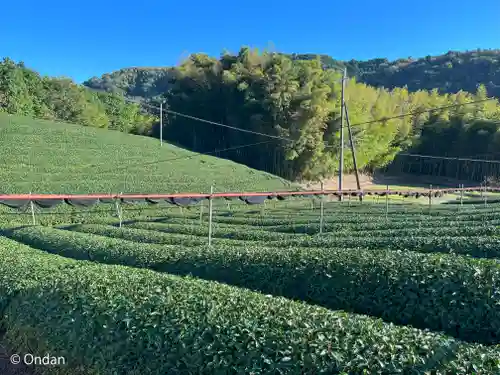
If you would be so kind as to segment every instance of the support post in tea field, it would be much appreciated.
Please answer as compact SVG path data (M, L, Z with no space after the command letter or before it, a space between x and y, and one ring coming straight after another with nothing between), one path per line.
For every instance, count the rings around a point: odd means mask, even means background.
M118 199L115 199L115 207L116 211L119 221L119 226L121 229L122 225L122 211L120 206L119 201Z
M212 224L213 204L213 193L214 189L212 185L211 187L209 201L209 225L208 242L208 246L211 246L212 238Z
M200 210L199 221L200 227L202 224L203 218L204 202L202 201L200 205Z
M324 233L323 232L324 213L324 195L322 194L320 197L320 234ZM321 182L321 189L322 193L324 193L324 184L322 180Z
M484 205L486 209L487 206L487 200L486 187L486 183L485 183L483 188L484 192Z
M431 212L432 202L432 196L433 192L432 189L432 185L430 185L429 190L429 213Z
M35 225L36 225L36 220L35 215L34 204L32 200L30 198L30 205L32 217L32 224ZM31 191L30 194L31 196Z
M389 185L386 185L386 194L385 196L386 200L385 204L386 202L386 211L385 209L386 217L386 221L388 221L389 202Z
M460 184L459 187L461 188L460 193L460 205L462 208L463 204L463 196L464 190L463 192L464 186L464 184Z

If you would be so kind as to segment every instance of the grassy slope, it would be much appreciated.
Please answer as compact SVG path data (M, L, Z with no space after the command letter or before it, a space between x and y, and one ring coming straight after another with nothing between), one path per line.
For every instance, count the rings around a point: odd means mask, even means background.
M243 165L209 156L204 156L187 159L186 157L199 155L168 144L160 148L158 140L152 138L125 134L120 132L13 116L0 113L0 193L46 193L133 192L155 193L162 192L208 192L213 183L217 191L242 190L273 190L286 188L286 182L272 175L249 168Z

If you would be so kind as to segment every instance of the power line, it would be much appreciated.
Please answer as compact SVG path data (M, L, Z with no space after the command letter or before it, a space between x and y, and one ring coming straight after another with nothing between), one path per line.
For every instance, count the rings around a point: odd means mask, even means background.
M462 103L458 103L445 106L429 108L424 110L408 112L407 113L389 117L385 117L364 122L351 124L351 127L371 124L379 122L384 122L390 120L403 118L409 116L433 112L434 111L454 108L462 106L497 100L496 98L488 98L480 100ZM234 130L253 134L275 139L283 140L287 142L297 142L289 138L282 137L253 131L232 126L213 121L208 120L163 108L162 111L168 113L198 121L218 126L229 128ZM161 108L142 102L133 100L124 96L123 95L124 100L158 110ZM101 90L91 89L100 92L107 92ZM342 127L346 129L346 126Z
M489 99L484 99L470 102L460 103L439 107L434 107L429 109L418 111L409 112L407 113L390 117L386 117L368 121L354 124L351 124L351 127L356 126L360 126L374 123L379 122L384 122L389 120L403 118L408 116L421 114L425 113L429 113L438 110L449 109L467 105L476 104L489 101L498 100L495 98L487 98Z
M288 138L257 132L228 125L207 120L193 116L188 115L166 109L163 109L164 112L170 113L178 116L187 118L202 122L235 130L248 133L267 137L282 140L289 142L296 142L293 140Z
M287 138L254 131L246 129L236 127L228 125L218 122L212 121L197 117L174 111L166 108L158 107L139 101L134 100L123 96L124 100L133 103L137 104L142 105L149 108L159 110L163 112L190 119L197 121L214 125L227 128L234 130L256 135L258 135L274 139L283 140L287 142L295 142L294 140ZM95 91L106 93L106 91L94 89L88 88Z
M404 156L415 157L433 159L450 160L459 161L463 161L480 162L496 164L500 164L500 161L481 159L466 158L456 157L447 157L443 156L427 155L416 154L406 153L402 153L397 155L398 156Z
M144 163L138 163L132 164L119 168L115 168L107 170L102 171L99 173L104 173L122 170L127 169L134 166L144 166L156 164L161 163L187 159L209 155L218 154L216 153L231 151L245 148L259 145L264 144L270 143L273 141L265 141L249 144L241 145L219 150L215 150L210 152L194 154L194 155L183 156L179 157L166 159L155 161Z
M410 116L433 112L434 111L456 108L458 107L492 101L496 101L496 98L488 98L479 100L462 103L458 103L439 107L435 107L423 110L409 112L402 114L389 117L385 117L359 123L351 124L351 127L356 126L361 126L380 122L384 122L389 120L398 119ZM239 128L212 121L203 119L166 109L163 109L164 112L171 113L183 117L189 118L198 121L228 128L235 130L277 139L283 140L289 142L296 142L293 140L288 138L270 135L268 134L256 132L245 129ZM150 108L158 109L158 108L145 103L138 102L124 97L124 98L137 104L142 104ZM343 126L345 129L347 126Z

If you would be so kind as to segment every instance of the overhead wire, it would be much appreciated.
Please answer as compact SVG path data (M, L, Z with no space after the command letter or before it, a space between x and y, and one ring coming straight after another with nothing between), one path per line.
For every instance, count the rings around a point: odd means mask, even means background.
M488 98L479 100L462 103L458 103L450 105L438 107L435 107L423 110L417 111L407 112L407 113L389 117L385 117L377 119L359 123L351 124L351 127L355 126L359 126L366 125L378 122L384 122L389 120L403 118L409 116L421 114L428 113L435 111L454 108L468 105L481 103L491 101L496 101L496 98Z
M449 105L431 108L423 110L409 112L394 116L381 118L359 123L349 124L352 127L367 125L379 122L385 122L390 120L403 118L409 116L427 113L440 110L455 108L462 106L476 104L496 100L495 98L488 98L479 100L462 103L457 103ZM165 108L161 108L163 112L173 114L177 116L188 118L197 121L231 129L237 131L253 134L277 140L282 140L288 142L294 142L296 141L289 138L282 137L240 128L233 126L189 115ZM119 170L128 168L131 166L143 166L166 162L192 158L194 157L219 153L233 150L241 148L254 146L271 142L261 142L240 146L233 147L221 150L195 155L183 157L167 159L153 162L132 164L118 169ZM160 108L144 102L134 100L123 96L123 100L154 109L159 110ZM105 92L107 91L88 88L98 92ZM116 171L117 169L115 168L109 171ZM330 148L334 146L326 146ZM106 174L106 171L101 172ZM349 126L345 125L344 128ZM323 143L328 144L328 142Z
M400 153L399 156L403 156L416 157L432 159L450 160L461 161L480 162L496 164L500 164L500 161L483 159L464 158L458 157L450 157L444 156L426 155L418 154L406 153Z
M132 166L139 166L139 167L174 161L199 157L216 154L218 153L231 151L259 145L264 144L270 143L273 141L263 141L261 142L241 145L228 148L201 153L190 155L171 158L160 160L144 163L138 163L130 164L120 168L113 168L108 170L100 171L100 173L105 173L110 172L117 171L130 168Z
M462 103L457 103L449 105L431 108L409 112L402 114L388 117L384 117L368 121L358 123L350 124L351 127L367 125L379 122L385 122L390 120L403 118L409 116L422 114L442 110L480 103L497 100L495 97ZM295 142L295 140L289 138L272 135L241 128L205 119L175 111L166 108L162 108L162 112L173 114L177 116L188 118L193 120L227 128L238 131L262 136L270 138L277 139L289 142ZM127 101L154 109L158 110L161 108L143 102L134 100L123 96L124 100ZM90 89L99 92L106 92L102 90ZM349 126L344 124L343 128L347 128Z
M108 173L119 170L125 170L132 166L140 166L151 165L160 163L193 158L200 157L211 154L221 152L235 150L253 146L261 144L269 143L272 141L265 141L263 142L253 143L214 151L205 153L167 159L145 163L136 163L132 165L128 165L121 168L115 168L105 171L96 173L97 175L101 175L101 173ZM82 178L65 178L60 180L55 180L51 179L50 182L61 182L80 181ZM168 185L185 186L189 185L190 182L183 183L179 182L172 182L168 181ZM239 183L246 182L250 182L254 179L249 178L244 180L238 180ZM117 186L121 184L117 182ZM126 180L124 183L126 184ZM160 176L159 174L156 175ZM30 182L33 183L33 181Z

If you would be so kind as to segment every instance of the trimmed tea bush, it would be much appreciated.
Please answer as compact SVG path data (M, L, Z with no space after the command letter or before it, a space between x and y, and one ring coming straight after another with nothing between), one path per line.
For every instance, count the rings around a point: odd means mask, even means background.
M80 259L150 268L159 271L182 274L191 274L257 290L323 305L335 309L344 309L377 316L393 322L441 331L466 340L490 343L500 343L500 266L497 262L440 254L422 254L411 252L330 249L296 248L278 249L266 247L247 247L221 246L209 248L203 246L190 248L137 243L88 234L44 228L26 228L13 231L8 235L15 239L45 250Z
M53 353L67 358L67 366L55 369L40 366L39 372L50 374L57 370L61 374L128 374L135 375L225 373L282 374L327 374L338 373L361 374L365 371L382 374L423 374L431 370L435 374L464 373L495 373L500 367L498 349L464 343L442 335L405 327L399 327L368 317L332 311L280 298L269 297L253 292L211 282L158 274L150 271L69 260L37 251L2 238L0 242L0 289L2 313L2 326L6 331L5 340L18 352Z

